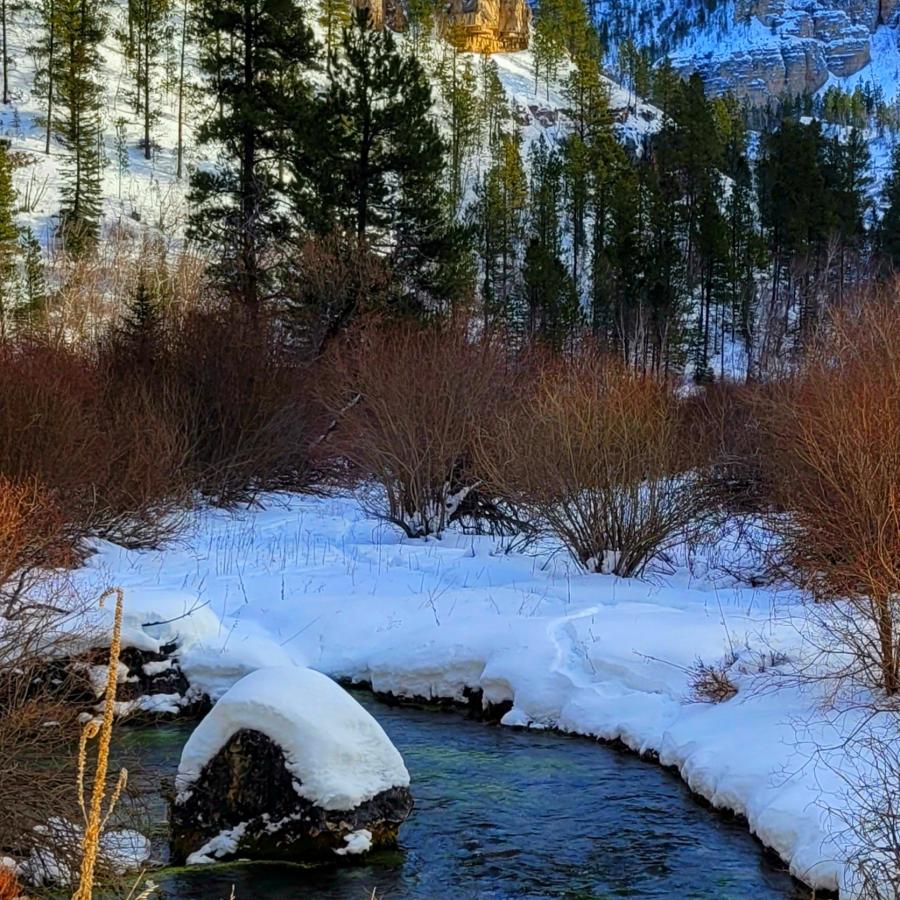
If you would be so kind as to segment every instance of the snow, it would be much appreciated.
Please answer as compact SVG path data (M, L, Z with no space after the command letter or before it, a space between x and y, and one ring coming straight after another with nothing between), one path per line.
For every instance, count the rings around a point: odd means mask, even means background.
M287 768L297 780L293 784L298 795L326 810L351 810L390 788L409 786L409 775L400 755L376 720L349 694L327 676L308 668L283 666L259 669L242 679L222 697L190 737L184 748L175 785L182 801L201 772L234 735L247 728L265 734L284 751Z
M246 823L241 823L233 828L222 832L203 845L199 850L189 855L186 862L190 866L212 864L218 859L234 853L238 850L239 843L246 829Z
M150 840L138 832L130 829L110 830L101 836L99 854L104 864L116 874L121 875L141 870L151 857ZM70 867L69 860L61 859L48 849L34 849L29 858L18 867L18 873L34 886L67 886L73 883L77 877L77 872ZM51 834L51 845L69 849L75 858L83 837L83 827L61 817L50 819L46 826L37 826L35 830Z
M351 833L344 838L346 845L344 848L335 849L335 854L340 856L355 855L361 855L371 850L373 834L365 828Z
M786 664L803 660L804 638L797 628L797 596L738 584L715 567L742 552L731 536L645 581L582 574L553 543L520 554L489 538L450 532L441 540L408 540L389 527L367 518L353 499L266 498L262 508L235 515L219 510L200 513L182 543L162 552L134 552L102 543L78 578L89 590L115 583L124 587L129 617L156 622L168 591L176 608L194 609L176 628L186 638L178 657L190 683L221 700L185 748L178 789L184 791L219 747L242 726L262 730L288 749L292 766L308 795L336 809L408 779L401 761L377 728L334 683L302 666L404 697L465 700L469 691L482 690L485 702L513 704L504 725L562 730L621 742L676 768L692 789L715 805L745 816L752 831L789 863L792 873L813 887L833 889L846 881L841 827L825 808L825 799L842 794L839 760L808 748L839 745L821 709L824 689L783 678ZM721 704L693 702L689 670L699 659L709 666L727 661L738 695ZM354 765L321 765L341 746ZM849 715L841 726L849 731L856 723ZM359 763L362 777L348 775Z

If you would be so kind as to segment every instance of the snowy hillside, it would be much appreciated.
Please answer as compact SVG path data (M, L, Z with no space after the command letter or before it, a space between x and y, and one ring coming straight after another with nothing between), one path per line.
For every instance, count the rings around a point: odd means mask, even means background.
M597 7L597 19L613 48L627 38L637 45L650 48L657 58L668 55L681 72L699 71L715 93L730 91L758 103L786 92L794 94L814 93L833 85L852 91L858 84L880 89L889 101L897 95L900 82L900 52L898 48L900 10L894 0L700 0L638 0L625 4L602 0Z
M188 47L186 58L188 89L185 97L183 178L177 179L178 92L176 78L162 86L158 106L160 115L152 129L153 146L150 160L139 145L143 127L130 99L134 79L115 32L124 29L125 7L119 4L112 7L109 32L102 48L105 101L103 117L105 167L103 172L104 226L140 232L145 225L168 239L179 239L188 216L187 189L190 170L205 161L195 148L194 131L203 114L193 47ZM30 49L39 36L36 22L24 11L13 18L9 30L10 82L11 103L0 109L0 132L9 142L18 162L15 180L20 206L19 223L30 227L45 245L54 231L60 203L60 189L67 155L54 136L46 155L45 101L33 88L37 63ZM552 144L566 131L565 102L560 85L536 93L533 53L526 51L494 56L513 114L522 127L524 150L543 133ZM610 81L611 100L623 141L638 149L643 133L658 129L659 113ZM174 43L166 49L168 69L177 69L181 24L176 20ZM444 46L435 39L428 56L438 58ZM436 113L441 110L435 85ZM315 31L320 32L318 22L312 22ZM471 55L476 65L480 57Z

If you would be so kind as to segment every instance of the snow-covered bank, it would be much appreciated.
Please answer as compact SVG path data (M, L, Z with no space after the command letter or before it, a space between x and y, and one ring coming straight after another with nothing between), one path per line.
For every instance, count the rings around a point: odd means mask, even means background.
M335 677L370 682L375 690L409 696L464 699L466 689L481 689L487 702L512 702L505 724L550 727L623 742L638 752L657 752L662 763L676 766L692 788L715 805L745 816L755 834L789 863L793 874L814 887L833 889L845 882L837 829L820 801L839 786L835 775L807 750L819 727L816 688L761 689L772 663L797 652L798 637L790 619L793 597L732 585L700 565L655 578L652 583L578 574L558 547L534 555L508 554L492 539L452 534L440 541L412 542L364 516L354 501L296 498L236 517L220 512L203 513L181 545L164 552L132 552L103 543L80 577L86 589L112 583L123 585L131 624L157 622L145 630L154 637L178 635L182 643L181 663L190 681L218 698L241 676L264 665L306 664ZM735 699L719 704L691 703L688 667L700 659L710 665L733 652L738 656L729 673L740 689Z

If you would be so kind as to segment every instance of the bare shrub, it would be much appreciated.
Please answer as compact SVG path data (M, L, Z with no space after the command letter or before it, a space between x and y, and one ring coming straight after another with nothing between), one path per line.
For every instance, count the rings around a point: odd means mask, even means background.
M780 571L820 602L809 613L823 629L822 650L834 675L863 681L892 695L900 691L900 435L900 308L894 300L835 314L814 354L770 406L769 426L776 452L767 457L777 500L787 513L773 516L771 525L780 540L776 562Z
M30 343L0 344L0 474L15 482L37 481L51 490L74 535L96 534L132 546L156 546L173 532L169 517L185 495L182 469L187 446L169 426L159 398L115 383L89 350Z
M64 582L54 581L41 566L62 563L69 553L63 519L47 494L33 482L16 485L0 477L0 716L0 847L24 860L34 853L60 852L55 840L45 827L52 816L76 815L77 805L72 777L78 708L66 700L67 678L61 671L51 682L42 676L53 653L64 653L70 638L62 626L77 609Z
M586 346L569 359L548 358L540 365L531 385L520 391L514 403L483 424L478 463L491 490L510 501L543 530L560 538L573 556L588 571L631 576L642 574L649 561L682 539L686 528L692 527L707 507L702 483L692 472L691 449L683 437L682 405L666 383L638 373Z
M313 488L319 474L311 451L325 424L310 385L314 368L298 361L286 345L276 323L262 315L253 318L237 306L190 310L173 324L167 347L156 371L159 390L171 391L179 408L180 421L188 439L192 480L201 491L218 503L229 504L253 499L259 492L269 490L307 490Z
M738 692L738 687L731 678L728 670L729 666L728 662L710 665L699 660L688 670L691 699L695 702L712 703L721 703L732 699Z
M49 294L41 329L42 338L51 346L70 345L85 346L103 338L108 330L120 317L132 294L136 280L150 275L154 292L165 306L183 310L199 306L209 293L209 283L204 271L208 262L190 248L173 253L159 240L121 230L100 243L95 253L74 255L59 250L51 252L46 262L46 278Z
M769 506L770 497L762 460L767 451L767 433L761 426L759 408L768 388L758 384L746 384L729 381L719 381L699 386L686 402L688 428L687 437L697 446L704 446L709 455L709 463L704 472L710 492L710 499L715 499L726 513L744 514L757 512Z
M846 829L845 838L850 847L849 878L852 895L860 900L895 900L900 894L900 723L896 709L872 716L841 753L839 766L830 767L843 785L842 795L834 800L833 814L837 815Z
M31 588L45 576L41 570L71 565L73 559L73 549L63 514L46 491L33 480L17 484L0 475L0 617L8 619L15 616Z
M389 264L354 238L336 232L324 237L313 237L300 244L292 262L293 278L287 299L288 323L295 342L308 358L314 358L351 323L355 316L368 314L387 305L394 281Z
M379 486L377 492L363 490L363 502L372 513L397 525L410 537L438 535L465 510L463 504L481 479L473 468L473 445L476 428L497 414L508 394L505 362L499 348L491 342L471 339L462 323L427 326L410 323L367 323L336 347L327 359L328 383L323 392L324 405L341 421L334 435L334 451L343 456L362 478Z

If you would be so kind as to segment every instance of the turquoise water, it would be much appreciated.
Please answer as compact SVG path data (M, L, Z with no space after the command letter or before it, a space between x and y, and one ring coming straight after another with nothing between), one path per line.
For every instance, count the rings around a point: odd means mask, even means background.
M234 887L236 900L369 900L374 889L382 900L417 898L669 898L676 900L774 900L804 896L785 872L768 857L743 827L699 805L677 777L653 764L591 741L544 733L520 732L468 720L459 714L388 706L367 698L363 700L403 754L411 774L416 810L401 831L400 851L374 855L353 868L306 868L278 865L237 865L165 872L158 875L162 897L184 900L228 900ZM189 725L125 732L123 745L142 759L145 786L156 785L174 772ZM159 842L164 836L164 803L151 797L149 808Z

